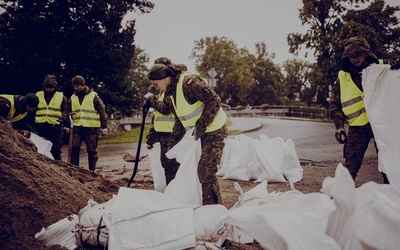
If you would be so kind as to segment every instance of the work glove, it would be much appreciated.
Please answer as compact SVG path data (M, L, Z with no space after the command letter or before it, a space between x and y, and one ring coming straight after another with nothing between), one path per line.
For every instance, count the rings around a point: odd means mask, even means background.
M340 128L335 131L335 137L337 141L341 144L343 144L347 142L348 138L348 137L344 128Z
M400 58L398 57L396 58L390 59L389 63L391 67L389 68L392 70L396 70L400 68Z
M204 135L205 131L205 129L201 128L201 129L197 126L195 126L194 129L193 134L194 138L196 141Z
M102 128L101 131L101 135L104 136L108 133L108 132L107 128Z

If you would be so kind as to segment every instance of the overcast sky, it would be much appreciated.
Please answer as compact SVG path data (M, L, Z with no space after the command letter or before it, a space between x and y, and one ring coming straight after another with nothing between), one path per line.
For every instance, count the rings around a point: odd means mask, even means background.
M251 53L255 53L255 44L259 42L266 42L268 53L275 53L274 63L281 63L295 57L288 52L287 34L298 32L304 34L307 29L301 25L299 17L299 9L303 6L301 0L250 0L246 1L230 0L151 0L156 5L150 13L139 15L135 13L129 15L128 19L136 19L136 30L135 43L150 56L150 67L156 58L164 56L171 58L173 62L186 64L191 72L195 72L194 59L188 59L194 46L194 41L202 38L216 36L220 37L224 36L235 42L239 48L247 48ZM400 0L388 0L387 3L393 5Z

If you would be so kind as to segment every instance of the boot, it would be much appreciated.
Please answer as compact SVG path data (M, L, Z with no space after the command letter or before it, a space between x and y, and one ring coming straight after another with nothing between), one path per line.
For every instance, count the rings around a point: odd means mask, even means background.
M386 174L383 172L381 172L381 174L383 178L383 184L390 184Z

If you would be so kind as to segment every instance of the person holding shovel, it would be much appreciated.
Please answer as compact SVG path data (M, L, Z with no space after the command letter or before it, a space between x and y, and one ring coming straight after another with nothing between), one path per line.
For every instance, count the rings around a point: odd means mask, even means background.
M73 124L71 154L71 163L77 166L79 166L81 143L83 140L85 141L88 155L88 161L89 169L92 173L96 169L96 165L98 158L97 150L99 135L101 134L104 136L107 132L107 114L105 110L105 105L96 92L89 88L85 83L85 79L81 75L77 75L72 78L72 85L74 89L74 93L70 98L70 114L73 114Z
M165 175L166 185L168 185L175 177L180 165L175 158L169 159L165 154L178 142L172 137L172 133L175 121L175 117L173 113L173 107L167 105L163 102L164 98L170 98L165 96L165 93L160 91L156 86L152 85L149 88L148 92L145 96L145 102L153 108L155 109L154 114L153 125L149 132L146 143L150 149L154 143L159 142L160 144L160 159ZM155 60L153 64L171 65L172 61L166 57L162 57ZM184 65L180 65L182 70L186 71L187 67Z
M173 107L173 112L176 117L172 133L173 141L178 142L183 136L187 129L194 128L194 140L201 140L202 153L198 165L198 175L202 188L202 201L203 205L216 204L222 204L220 190L216 173L221 160L224 145L224 139L228 136L227 132L226 121L227 117L221 106L221 102L220 98L208 84L205 80L198 75L183 71L183 69L172 63L168 65L160 64L154 64L150 69L148 76L151 84L155 86L165 94L164 102L166 106Z
M56 75L49 74L45 76L43 84L43 90L36 93L39 99L39 103L35 117L35 131L37 131L38 135L47 139L52 142L51 154L55 160L61 160L61 158L64 126L67 130L69 126L68 112L69 108L67 99L62 92L56 90L57 88L57 84Z

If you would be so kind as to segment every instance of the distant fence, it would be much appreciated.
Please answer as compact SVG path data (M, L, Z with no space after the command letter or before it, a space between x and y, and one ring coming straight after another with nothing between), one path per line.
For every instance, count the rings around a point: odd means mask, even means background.
M328 110L324 108L314 107L293 106L289 105L270 105L264 108L256 107L251 107L243 109L234 109L227 105L223 104L223 108L229 117L266 117L270 116L285 117L295 117L313 119L329 119L329 114ZM142 124L142 115L136 115L132 117L127 117L119 119L119 123L123 126L125 130L131 130L134 126ZM145 121L147 124L151 123L151 118L152 114L148 113Z
M271 105L265 108L252 107L238 110L226 107L226 106L223 107L230 117L258 117L269 116L290 117L294 117L314 119L329 119L329 113L327 109L318 107L305 107L301 106L281 105Z

